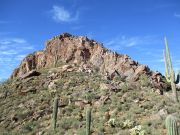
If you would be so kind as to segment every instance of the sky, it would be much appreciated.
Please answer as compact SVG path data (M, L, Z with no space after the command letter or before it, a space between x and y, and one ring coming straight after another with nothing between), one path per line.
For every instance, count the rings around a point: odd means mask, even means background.
M79 36L86 36L92 39L94 39L101 43L106 47L121 54L127 54L134 60L142 64L149 66L151 70L160 71L163 75L165 70L164 68L163 51L165 47L164 42L164 37L167 37L172 58L173 66L176 72L180 66L180 55L178 55L180 51L180 0L0 0L0 81L8 78L16 67L20 64L21 60L28 54L38 50L43 50L45 42L52 37L60 34L66 32Z

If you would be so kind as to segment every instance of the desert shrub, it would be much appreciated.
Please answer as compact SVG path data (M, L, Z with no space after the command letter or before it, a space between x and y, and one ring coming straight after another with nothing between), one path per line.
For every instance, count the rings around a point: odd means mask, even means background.
M145 135L145 130L141 127L143 126L139 125L137 126L133 127L135 128L130 129L130 135Z
M109 92L109 90L107 89L105 90L101 90L99 94L99 96L106 96Z
M129 92L128 91L128 85L129 84L125 83L124 84L121 88L123 93Z
M20 120L22 120L26 118L31 116L33 113L33 111L31 110L26 110L20 109L18 110L16 116L17 114L17 119Z
M123 94L125 94L121 91L119 92L117 92L116 95L118 97L122 97Z
M81 111L80 107L72 107L74 108L72 114L74 116L78 116L81 112Z
M117 111L120 111L118 112L122 111L122 104L120 103L118 103L117 107Z
M85 99L89 101L90 102L95 98L95 94L92 92L87 92L85 95Z
M109 110L109 106L107 105L102 105L104 106L100 106L99 111L102 112L108 112Z
M96 130L98 133L98 135L102 135L100 134L104 135L104 126L103 125L99 125Z
M121 107L122 111L128 111L130 109L131 105L127 103L126 104L122 104Z
M132 128L134 126L135 122L128 119L124 121L122 125L122 128Z
M72 128L73 125L74 127L76 123L77 125L77 120L73 118L62 118L60 121L59 126L65 130L67 131L68 130Z
M153 120L152 125L151 127L155 129L159 129L157 128L163 124L161 123L163 123L165 122L160 119L157 120Z
M139 107L137 104L133 104L135 105L132 105L129 111L133 113L134 114L142 114L143 111L144 113L144 108Z
M23 129L27 132L33 131L34 130L38 128L38 123L35 121L30 121L32 122L27 122L23 127Z
M150 83L148 76L146 74L142 74L139 79L140 79L140 84L145 87L147 87L151 84Z
M76 134L79 135L85 135L86 133L86 129L84 128L81 128L77 129L77 130Z
M71 116L75 108L75 105L68 105L65 109L65 115L70 116Z
M92 89L96 90L99 89L99 85L100 87L99 83L96 83L100 81L100 80L95 79L97 78L92 78L94 79L92 80L88 83L89 88Z
M116 122L115 118L111 118L110 120L109 118L108 125L111 127L115 127L116 123Z
M118 82L124 81L122 82L126 81L124 80L126 79L120 76L116 76L113 78L113 81Z
M142 106L144 109L151 110L154 106L154 104L148 101L147 101L143 103Z

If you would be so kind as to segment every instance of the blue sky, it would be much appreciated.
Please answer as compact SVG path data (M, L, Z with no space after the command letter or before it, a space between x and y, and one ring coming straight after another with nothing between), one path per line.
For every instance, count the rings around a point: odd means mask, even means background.
M148 65L151 69L155 71L157 70L164 73L164 67L162 50L164 49L164 36L166 35L168 39L174 68L176 71L180 66L180 55L178 55L180 51L180 0L0 0L0 80L8 78L14 68L18 66L20 62L26 55L35 51L44 49L44 42L54 36L64 32L68 32L77 35L83 35L96 40L104 44L104 46L119 53L128 54L133 59L140 62L142 64Z

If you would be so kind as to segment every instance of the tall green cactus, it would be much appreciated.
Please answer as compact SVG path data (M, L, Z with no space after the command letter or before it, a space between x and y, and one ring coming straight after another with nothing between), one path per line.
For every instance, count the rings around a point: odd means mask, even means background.
M167 135L180 135L178 130L177 121L176 117L175 117L171 115L167 116L165 123L166 122Z
M90 131L91 123L91 108L88 107L86 111L86 135L90 135Z
M58 59L58 50L55 50L54 54L55 52L54 57L54 67L57 67Z
M165 42L167 45L167 47L168 51L163 51L164 55L165 67L166 71L165 69L165 75L167 82L171 82L170 69L169 70L170 66L168 65L171 65L168 60L166 54L167 56L167 52L169 52L167 40L165 37ZM174 83L177 84L180 82L180 71L177 72L179 73L175 74L177 75L173 77L175 77L174 80L175 80Z
M164 52L165 67L166 69L165 76L167 81L170 82L171 82L171 86L173 94L173 100L176 102L178 102L178 97L176 89L176 83L178 83L179 79L179 74L177 80L175 80L175 76L172 64L169 50L168 46L168 42L166 38L165 39L165 46L166 48Z
M53 109L52 120L52 127L55 131L57 120L58 106L58 96L56 95L54 99Z

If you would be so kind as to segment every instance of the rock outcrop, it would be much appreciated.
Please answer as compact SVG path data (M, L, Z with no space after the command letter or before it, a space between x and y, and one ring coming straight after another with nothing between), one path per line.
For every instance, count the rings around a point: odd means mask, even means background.
M91 65L95 67L96 68L98 68L99 72L110 77L111 80L114 76L114 74L118 74L121 76L126 77L126 80L134 81L138 80L141 74L146 74L149 78L150 79L152 84L160 89L161 88L166 87L164 83L162 81L163 76L159 73L152 72L147 66L139 64L139 63L133 60L127 55L119 54L115 52L109 50L103 47L103 45L93 40L88 39L87 37L79 36L74 36L70 34L66 33L65 33L48 40L46 43L45 49L42 51L38 51L25 57L21 63L18 68L16 68L12 74L11 78L18 78L29 72L33 70L51 67L56 66L58 66L58 63L61 62L72 64L81 65Z

